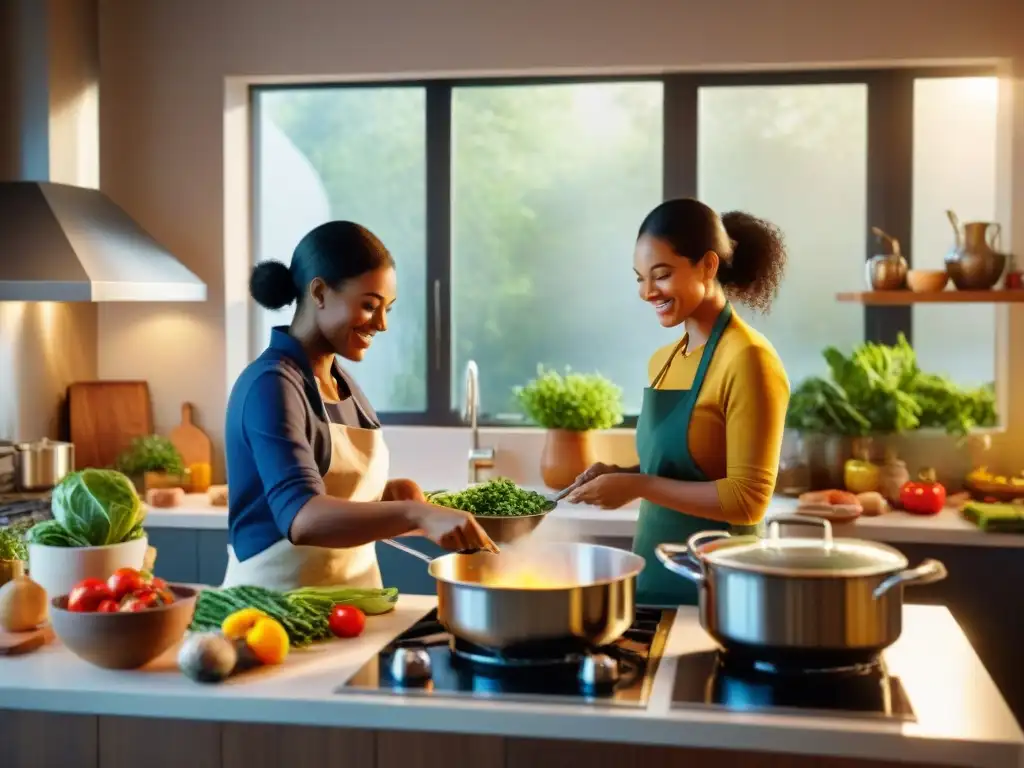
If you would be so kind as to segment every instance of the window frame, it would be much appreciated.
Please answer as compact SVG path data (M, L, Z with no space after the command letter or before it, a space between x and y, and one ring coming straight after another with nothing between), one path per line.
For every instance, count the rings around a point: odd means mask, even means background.
M452 175L452 95L455 88L635 82L661 82L663 89L663 199L697 195L698 163L698 101L700 88L801 85L862 84L867 87L867 218L864 229L877 225L900 240L909 263L912 255L914 81L919 79L998 76L997 67L990 65L971 66L707 73L676 73L618 76L514 77L485 77L390 81L330 82L250 85L252 154L252 241L255 249L258 235L259 112L259 92L293 89L421 87L426 94L426 260L427 334L426 409L418 412L379 412L384 425L452 427L465 424L460 411L450 405L453 380L451 339ZM893 344L901 332L913 343L912 306L864 306L864 340ZM482 427L529 428L535 426L523 421L498 417L485 411L479 420ZM864 261L876 253L876 245L869 236ZM635 428L636 415L627 416L620 427Z

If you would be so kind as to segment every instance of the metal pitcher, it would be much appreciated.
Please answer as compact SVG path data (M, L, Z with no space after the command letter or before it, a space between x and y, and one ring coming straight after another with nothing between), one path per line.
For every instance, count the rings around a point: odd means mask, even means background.
M996 250L1001 238L1001 225L994 222L968 222L961 225L957 215L951 210L947 210L947 216L954 230L954 248L947 253L945 260L947 270L956 288L960 290L987 290L996 285L1005 270L1007 259L1006 255Z
M875 291L896 290L904 288L909 264L901 253L899 240L889 235L878 227L872 227L871 231L881 242L887 243L892 252L885 254L879 254L872 257L866 262L866 280L870 288Z

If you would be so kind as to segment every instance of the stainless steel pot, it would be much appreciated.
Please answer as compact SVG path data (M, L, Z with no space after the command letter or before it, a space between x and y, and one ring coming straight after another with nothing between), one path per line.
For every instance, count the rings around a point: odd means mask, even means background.
M54 441L45 438L34 442L0 444L0 456L13 455L14 469L14 485L18 491L40 491L52 489L67 475L74 470L74 444L66 442Z
M548 646L577 643L603 646L619 638L633 623L635 616L635 581L644 566L643 558L630 552L606 546L577 543L533 543L527 548L508 548L499 553L448 554L435 559L391 539L387 543L429 563L429 573L437 581L439 622L455 637L492 649L508 652L523 652Z
M871 661L899 638L902 630L903 587L940 581L948 575L944 566L936 560L926 560L911 570L903 554L883 544L853 539L834 539L829 521L788 514L771 519L768 538L732 537L725 531L708 531L694 534L685 545L663 544L656 549L657 558L670 570L696 583L699 588L699 615L702 626L725 650L767 661L829 667ZM822 538L782 537L778 526L782 523L820 527Z

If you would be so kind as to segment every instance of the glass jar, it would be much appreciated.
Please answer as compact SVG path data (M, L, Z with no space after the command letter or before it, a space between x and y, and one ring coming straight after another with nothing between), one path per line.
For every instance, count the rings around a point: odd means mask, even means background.
M785 496L796 497L810 490L811 482L810 464L806 447L802 435L796 434L794 439L784 441L783 450L780 459L776 490L778 494Z

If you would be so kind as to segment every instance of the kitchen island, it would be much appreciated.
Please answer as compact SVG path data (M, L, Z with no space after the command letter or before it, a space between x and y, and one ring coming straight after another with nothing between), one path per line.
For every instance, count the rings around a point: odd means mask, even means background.
M714 647L698 623L695 608L681 608L676 615L645 707L623 707L432 695L338 692L338 688L385 646L435 605L433 597L404 595L394 613L371 619L360 639L332 642L292 654L283 666L253 670L219 685L194 684L175 670L173 650L144 670L125 672L101 670L81 662L57 643L24 657L0 658L0 741L4 768L157 766L322 766L332 764L386 768L471 765L475 768L545 768L585 762L591 766L670 765L827 767L966 766L973 768L1018 768L1024 764L1024 735L952 616L942 607L906 606L904 636L886 654L886 664L899 679L913 710L912 719L727 710L709 705L673 706L675 668L684 659Z

